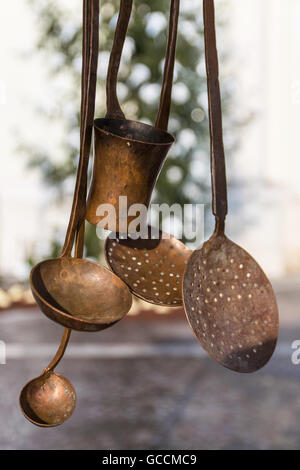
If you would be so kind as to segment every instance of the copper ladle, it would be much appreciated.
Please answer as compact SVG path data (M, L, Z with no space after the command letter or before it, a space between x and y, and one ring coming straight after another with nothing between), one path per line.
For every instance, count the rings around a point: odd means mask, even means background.
M72 415L76 405L76 393L74 388L70 382L64 377L55 373L54 370L59 363L63 356L69 341L71 330L66 327L59 348L54 358L39 377L33 379L26 384L21 391L19 401L21 409L25 417L32 423L38 426L45 427L51 427L60 425ZM83 7L83 35L84 47L82 72L82 91L81 114L83 123L86 107L86 102L87 96L86 81L88 80L87 55L90 48L90 39L88 35L89 22L91 21L91 4L88 4L89 0L84 0ZM84 220L76 233L75 257L81 258L83 254L84 240ZM83 125L81 127L81 136L82 138Z
M189 261L184 275L183 290L184 306L187 317L197 339L210 356L222 365L237 372L253 372L264 366L271 357L275 349L278 333L278 311L275 297L271 284L258 264L247 252L227 238L224 233L227 210L227 197L225 163L222 133L222 123L221 102L218 75L218 59L216 45L214 9L214 0L204 0L204 15L206 59L211 139L211 157L213 212L216 220L215 230L211 238L199 249L194 252Z
M54 358L39 377L33 379L25 385L20 394L19 403L24 416L32 423L41 427L52 427L60 425L68 419L72 414L76 406L76 393L72 384L64 377L58 374L54 373L54 370L62 358L66 349L70 336L71 330L65 329L59 348Z
M165 71L158 114L155 127L139 122L126 119L118 101L117 92L117 79L121 56L131 12L132 6L132 0L121 0L118 22L110 57L106 84L107 100L107 112L105 118L95 120L94 128L95 150L93 173L91 187L89 193L86 218L91 223L100 227L114 232L125 233L130 232L130 224L135 218L131 216L123 216L119 196L126 196L128 208L137 203L148 207L155 183L168 152L174 141L174 137L166 131L170 110L172 84L179 4L179 0L171 0L171 11L170 22L173 33L171 38L172 42L168 48L169 54L166 58ZM115 209L116 217L113 211L108 217L105 208L106 203Z
M108 237L106 241L105 250L106 260L110 267L128 286L134 295L148 302L162 306L175 307L182 305L181 284L187 261L192 252L180 241L173 236L160 231L156 239L151 238L153 228L147 227L147 238L132 239L130 238L124 239L120 233L116 238ZM176 45L179 10L179 0L171 1L169 33L164 72L163 86L161 94L160 107L156 122L156 128L167 130L169 114ZM123 195L128 193L128 182L131 183L129 174L124 173L124 184ZM135 196L138 200L138 191Z
M87 172L94 114L98 52L99 14L99 0L90 0L84 2L85 15L88 19L83 40L83 64L82 101L81 138L80 156L72 209L64 246L60 258L47 260L40 263L33 268L30 277L31 286L34 297L40 308L45 315L64 326L75 330L92 331L97 331L107 328L124 317L131 307L132 297L125 283L103 266L71 256L76 231L82 225L85 218L86 202Z

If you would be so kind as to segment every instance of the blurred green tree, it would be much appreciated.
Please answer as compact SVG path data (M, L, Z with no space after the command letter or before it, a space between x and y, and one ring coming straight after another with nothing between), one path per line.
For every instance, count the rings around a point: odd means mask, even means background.
M201 202L205 203L211 199L207 194L210 186L209 165L209 134L207 114L207 104L202 15L198 3L182 0L173 91L173 99L169 127L169 131L176 136L176 144L172 149L161 173L153 197L154 202L178 203ZM152 0L148 2L141 0L135 0L119 76L119 96L121 104L127 118L154 124L158 105L167 35L169 7L169 0ZM37 49L48 58L47 65L50 76L67 77L69 85L60 100L61 104L57 103L55 114L49 112L49 119L59 118L63 121L70 136L79 135L79 113L81 58L81 1L72 2L71 6L57 0L27 0L36 17L37 31ZM75 175L78 156L78 140L69 139L61 144L64 151L64 159L58 162L52 159L50 154L53 150L23 145L28 155L30 166L39 168L46 183L57 189L57 197L65 197L70 194L70 179ZM105 78L109 54L112 43L120 0L100 1L100 49L96 112L97 116L103 116L105 112ZM229 110L232 99L232 88L225 79L222 84L224 123L225 137L227 128L231 129L235 124L230 116ZM101 249L101 244L96 237L95 228L87 223L86 248L86 256L97 258ZM59 251L60 243L54 239L47 255L56 256ZM218 26L221 30L224 26L223 15L218 15ZM237 142L231 139L226 149L232 151ZM34 256L30 256L30 264L34 263Z

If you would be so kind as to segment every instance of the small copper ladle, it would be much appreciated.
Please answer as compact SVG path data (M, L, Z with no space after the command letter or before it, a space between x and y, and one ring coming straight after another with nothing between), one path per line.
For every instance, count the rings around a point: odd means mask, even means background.
M52 427L60 425L68 419L72 414L76 406L76 393L72 384L64 377L58 374L54 373L54 370L62 358L66 349L69 340L71 329L65 329L59 348L54 358L39 377L33 379L26 384L21 391L19 401L21 409L25 417L32 423L41 427Z
M209 355L222 365L237 372L247 373L256 371L265 365L271 357L275 349L278 333L278 311L275 297L271 284L258 264L247 252L227 238L224 233L227 210L227 196L225 162L222 132L222 122L221 103L218 73L218 59L216 45L214 10L214 0L204 0L204 26L211 138L211 156L213 211L216 219L216 227L213 235L202 247L193 253L188 263L184 276L183 288L184 306L188 320L199 342Z
M60 258L43 261L33 268L30 279L33 295L43 313L48 317L66 327L77 330L90 331L97 331L107 328L124 317L131 307L132 297L125 283L103 266L71 256L76 232L85 219L86 203L87 173L92 131L95 101L98 51L99 17L99 0L94 0L84 1L84 13L87 23L84 29L83 48L82 103L80 156L75 189L72 209L64 246Z
M181 242L171 235L159 231L158 237L152 239L152 227L147 226L147 238L131 239L130 235L126 240L120 233L114 240L110 235L106 241L105 250L106 260L112 271L120 277L128 286L134 295L150 303L170 307L177 307L182 305L182 299L181 286L183 274L188 259L192 252ZM164 72L163 86L161 94L160 105L156 122L156 129L167 130L170 109L171 95L176 47L178 21L179 13L179 0L171 1L169 34ZM128 195L127 182L124 180L124 187L122 195ZM127 175L127 180L131 178Z

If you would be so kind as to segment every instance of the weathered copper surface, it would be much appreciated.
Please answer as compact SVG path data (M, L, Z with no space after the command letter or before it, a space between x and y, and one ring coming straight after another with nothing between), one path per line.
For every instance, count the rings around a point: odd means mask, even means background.
M34 297L44 314L53 320L69 328L86 331L99 331L106 328L124 317L131 307L132 297L126 285L115 275L104 267L92 262L74 258L63 257L56 260L47 260L37 265L32 272L31 277L32 290Z
M136 216L126 216L120 223L119 196L126 196L128 208L137 202L148 207L154 186L168 152L174 141L173 137L168 133L148 125L133 121L112 119L96 119L94 125L94 134L95 144L93 176L89 197L87 212L87 220L94 225L98 224L104 228L125 233L130 223ZM116 216L112 213L112 218L107 221L107 212L97 213L97 209L100 204L110 204L115 208Z
M192 254L185 273L183 286L184 294L184 303L189 322L197 338L204 349L216 360L224 366L239 372L253 372L262 367L270 358L275 348L278 334L278 312L275 297L270 283L261 268L247 252L222 235L217 235L206 242L201 250L197 250Z
M25 415L32 423L43 427L56 426L61 424L71 416L76 406L76 393L71 383L64 377L50 371L38 378L33 380L27 384L21 396L20 401Z
M21 391L19 401L21 409L24 415L29 421L38 426L45 427L53 427L61 424L71 416L76 406L76 393L74 388L70 382L64 377L54 373L54 369L58 364L63 356L69 341L71 330L65 329L60 345L56 354L52 361L40 376L32 380L25 385Z
M98 264L79 259L82 255L83 245L82 241L80 252L76 251L74 259L71 255L75 238L77 231L84 231L84 225L86 206L87 173L91 140L95 101L98 49L99 4L98 0L86 0L84 4L84 14L83 57L80 156L75 189L72 209L64 246L60 259L43 261L33 268L30 279L33 295L43 313L53 320L69 328L85 331L98 331L112 325L123 317L129 311L132 301L132 297L127 286L111 272Z
M116 91L117 77L121 55L132 7L132 1L122 1L120 12L109 63L107 82L107 113L105 119L96 119L94 127L95 146L93 176L89 194L86 219L91 223L96 225L103 220L103 228L118 232L125 233L129 224L133 218L131 217L119 224L119 196L127 196L128 207L134 204L142 204L148 207L155 183L168 152L174 141L173 137L166 132L169 119L177 33L177 29L179 10L179 0L171 0L170 24L163 83L159 109L155 127L134 121L126 120L119 104ZM113 217L107 220L107 213L97 212L98 207L104 204L112 204L116 210L117 220Z
M128 286L133 294L142 299L154 304L162 305L170 307L174 307L182 305L182 297L181 286L184 271L189 258L192 252L181 242L174 237L160 231L159 239L135 240L130 239L125 240L119 239L107 239L105 249L106 259L110 267Z
M206 57L211 143L211 161L213 210L216 220L216 228L214 233L201 249L194 252L189 261L184 275L183 288L184 307L189 322L199 342L210 355L223 366L238 372L253 372L264 366L273 354L278 336L278 311L275 297L270 283L261 268L247 252L227 238L224 234L227 203L225 160L222 133L222 123L221 102L218 75L218 61L216 45L214 13L214 0L204 0L205 51Z

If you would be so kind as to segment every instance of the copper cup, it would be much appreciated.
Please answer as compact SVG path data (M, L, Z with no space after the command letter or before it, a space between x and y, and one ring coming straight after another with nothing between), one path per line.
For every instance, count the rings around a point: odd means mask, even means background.
M105 118L94 120L94 164L92 181L89 193L86 218L90 223L115 232L123 233L128 231L129 224L136 216L127 216L127 210L123 215L119 202L119 196L127 197L127 208L135 204L141 204L148 207L154 186L169 150L174 141L174 137L166 131L170 112L171 97L179 11L179 0L171 0L169 33L162 89L158 114L155 127L147 124L126 119L120 107L116 93L118 71L124 42L132 8L132 1L126 1L122 0L119 17L109 63L106 88L107 94L107 113ZM115 213L106 211L106 204L113 206Z
M127 210L122 214L122 203L120 203L119 196L127 196L126 206L130 207L134 204L142 204L148 207L155 184L163 164L174 139L169 133L145 124L133 121L106 118L94 120L94 165L92 182L89 195L86 218L89 222L96 225L100 222L100 226L105 229L121 232L127 231L128 226L135 216L127 216ZM114 207L115 212L105 213L105 206L99 209L99 205L109 204ZM101 219L105 223L101 226Z

